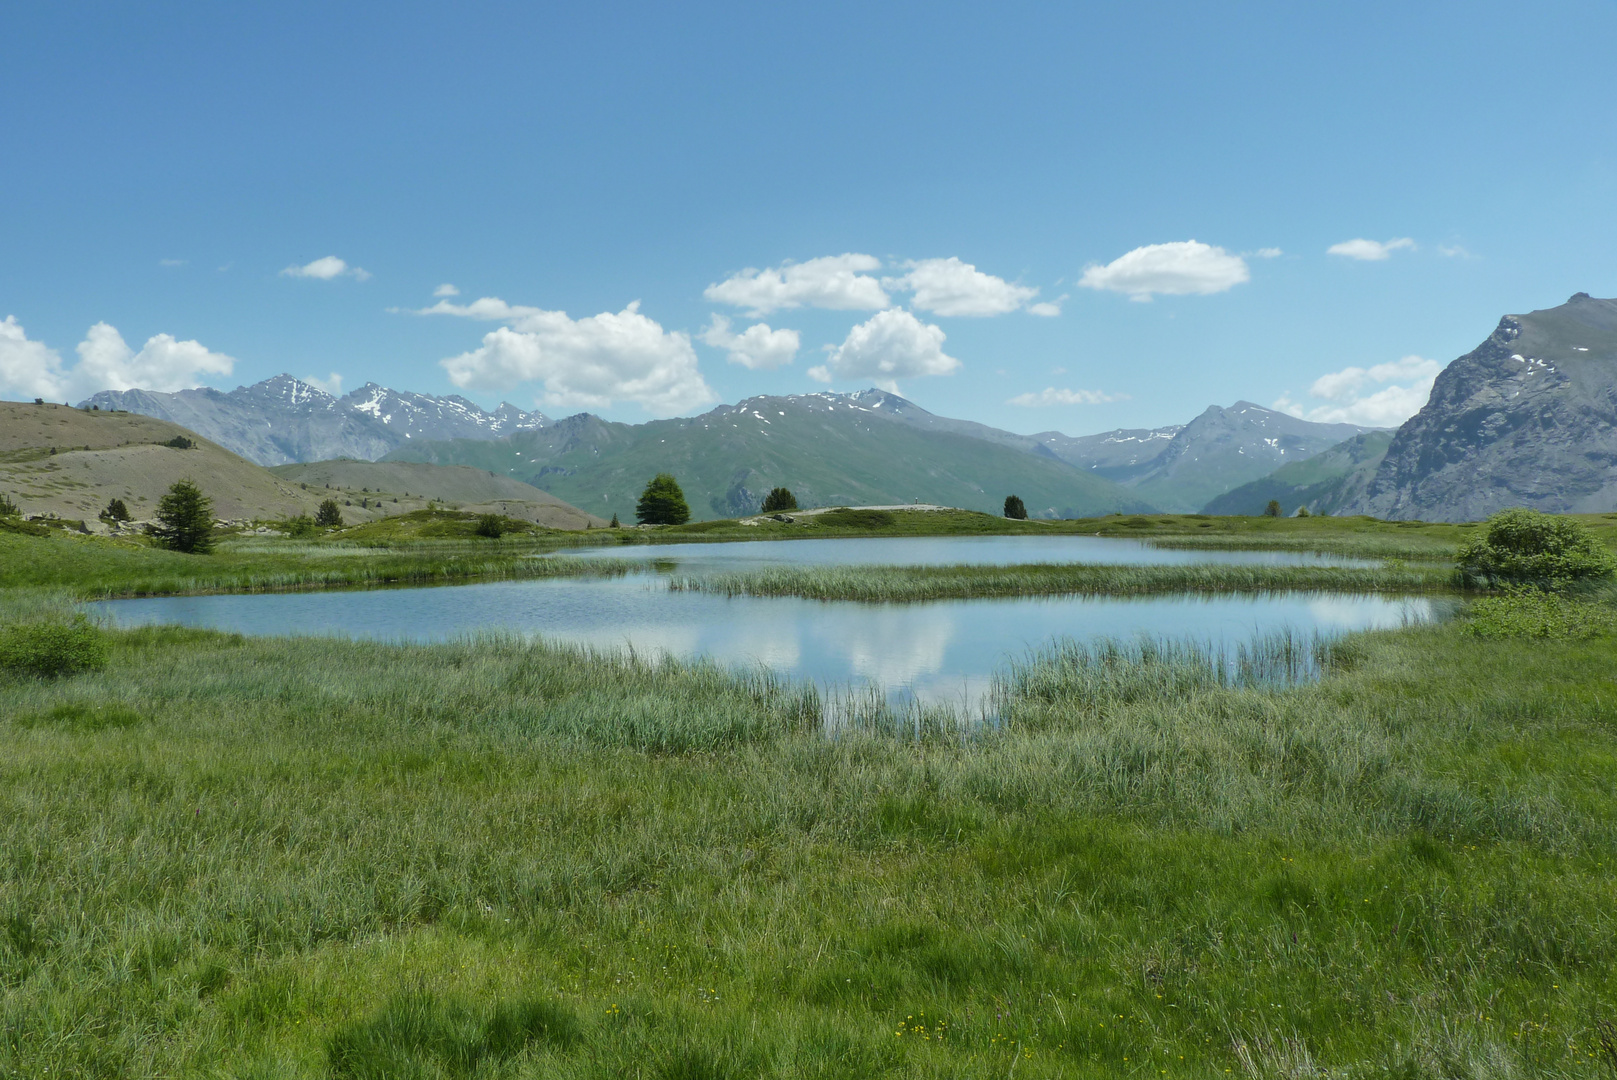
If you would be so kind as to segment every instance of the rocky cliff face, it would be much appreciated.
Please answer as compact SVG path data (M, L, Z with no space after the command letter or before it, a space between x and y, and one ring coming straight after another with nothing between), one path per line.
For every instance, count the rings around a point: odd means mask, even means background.
M1520 506L1552 512L1605 512L1617 509L1617 301L1579 293L1559 307L1503 318L1489 339L1439 373L1427 405L1399 429L1384 459L1362 495L1340 511L1388 518L1451 521L1479 520L1501 509Z
M490 439L542 427L550 421L540 413L526 413L505 403L492 414L459 396L442 397L390 390L371 382L339 399L287 374L226 393L209 388L164 393L141 390L100 392L81 404L107 410L122 410L171 421L198 433L255 463L267 466L345 457L371 461L412 442L461 438Z

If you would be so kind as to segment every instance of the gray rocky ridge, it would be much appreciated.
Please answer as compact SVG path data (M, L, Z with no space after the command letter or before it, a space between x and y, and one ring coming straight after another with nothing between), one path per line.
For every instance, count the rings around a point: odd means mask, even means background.
M1504 317L1482 345L1451 363L1438 376L1427 404L1400 428L1363 493L1339 511L1387 518L1450 521L1480 520L1504 508L1523 507L1558 513L1608 512L1617 509L1617 301L1578 293L1558 307Z

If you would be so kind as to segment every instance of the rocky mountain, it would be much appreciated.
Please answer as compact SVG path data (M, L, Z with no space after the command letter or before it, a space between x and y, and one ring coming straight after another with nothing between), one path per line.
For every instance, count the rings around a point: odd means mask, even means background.
M1265 476L1281 465L1309 458L1353 436L1372 430L1354 425L1312 423L1243 400L1228 408L1212 406L1189 423L1154 429L1126 429L1076 438L1049 431L1034 437L1064 461L1126 486L1163 511L1194 513L1219 495Z
M541 413L527 413L504 403L493 414L458 396L442 397L390 390L371 382L339 398L286 374L226 393L208 387L167 393L139 390L99 392L80 405L141 414L177 423L261 466L345 457L373 460L412 440L489 439L541 427L550 421Z
M818 394L752 398L696 416L628 426L584 413L496 440L414 443L391 452L386 459L465 465L523 479L597 515L632 520L635 503L648 478L665 470L677 475L697 520L755 514L764 494L777 484L791 488L803 507L931 502L1000 513L1006 494L1020 494L1033 516L1068 517L1148 510L1150 505L1136 494L1015 441L1025 437L935 416L894 395L870 391L852 395Z
M1377 430L1357 435L1323 452L1300 461L1289 462L1267 476L1238 487L1214 499L1203 508L1204 513L1216 515L1261 515L1271 500L1279 502L1282 514L1290 516L1303 506L1315 514L1335 514L1361 497L1370 480L1381 463L1394 436L1393 431Z
M1363 494L1343 509L1385 518L1448 521L1478 520L1504 508L1521 506L1552 512L1605 512L1617 509L1617 301L1577 293L1561 306L1502 318L1492 334L1473 351L1453 361L1438 376L1428 403L1400 428Z

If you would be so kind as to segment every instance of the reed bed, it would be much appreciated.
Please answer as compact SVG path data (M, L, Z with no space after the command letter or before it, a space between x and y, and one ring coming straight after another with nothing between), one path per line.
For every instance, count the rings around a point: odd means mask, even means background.
M96 598L462 583L477 580L526 579L566 576L616 576L644 568L629 560L580 559L557 556L535 557L535 547L465 542L400 549L298 543L226 545L211 555L184 555L134 542L65 536L43 539L0 534L0 589L66 588L83 598Z
M1263 593L1290 591L1361 593L1428 593L1457 591L1459 585L1451 568L1427 566L1339 567L1196 564L1159 566L1070 565L782 567L735 573L674 577L670 589L714 593L727 596L790 596L820 600L842 600L881 603L993 597L1061 595L1129 595Z

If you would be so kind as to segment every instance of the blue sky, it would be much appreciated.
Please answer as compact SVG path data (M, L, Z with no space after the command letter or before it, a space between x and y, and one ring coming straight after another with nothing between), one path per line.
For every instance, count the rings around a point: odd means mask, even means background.
M282 372L401 388L636 421L751 395L891 385L927 408L1016 430L1083 432L1175 422L1242 398L1328 419L1392 422L1418 407L1436 367L1475 346L1503 314L1559 304L1575 291L1617 295L1616 5L1602 4L685 5L11 5L0 96L0 397L81 396L107 386L239 385Z

